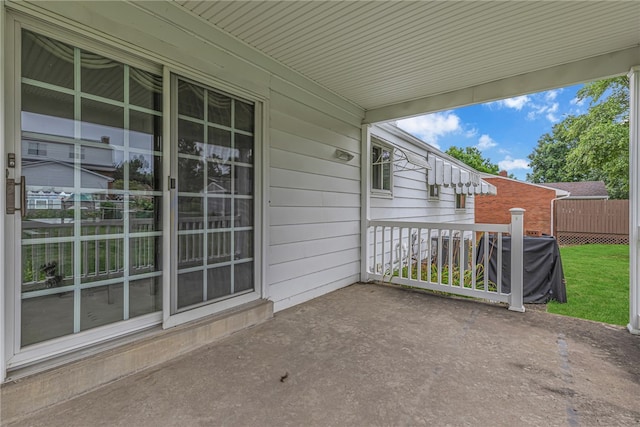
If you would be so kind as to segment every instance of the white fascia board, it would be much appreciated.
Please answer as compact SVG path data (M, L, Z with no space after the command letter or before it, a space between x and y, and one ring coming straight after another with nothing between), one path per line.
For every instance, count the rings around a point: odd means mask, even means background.
M429 96L372 109L366 111L364 121L366 123L382 122L404 118L512 97L543 91L585 82L628 73L630 69L640 63L640 46L634 46L625 49L539 70L529 72L514 76L444 93L437 93Z

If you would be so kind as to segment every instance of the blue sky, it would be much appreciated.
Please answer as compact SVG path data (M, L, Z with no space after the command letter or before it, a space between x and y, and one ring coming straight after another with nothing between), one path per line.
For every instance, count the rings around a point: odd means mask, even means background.
M568 87L482 104L405 119L397 122L399 127L445 152L452 144L461 147L474 146L480 149L484 156L520 180L525 180L527 172L532 172L528 165L528 155L532 152L541 136L551 131L554 124L562 120L567 115L587 112L588 103L576 101L576 93L583 85L576 85Z

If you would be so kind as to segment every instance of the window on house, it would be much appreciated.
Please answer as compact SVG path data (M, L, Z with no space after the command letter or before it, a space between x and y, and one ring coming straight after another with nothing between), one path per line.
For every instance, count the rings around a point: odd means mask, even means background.
M428 187L429 195L429 199L435 200L439 199L439 186L437 185L429 185Z
M391 194L392 186L392 172L393 152L390 147L374 142L372 146L372 189L379 193L384 193Z
M29 155L42 156L47 156L47 152L46 145L47 144L30 142L28 145L28 153Z
M75 159L77 156L75 152L75 146L71 145L69 148L68 158L71 159ZM85 158L85 147L81 147L80 149L81 151L79 155L79 159L84 160Z
M466 195L464 194L456 194L456 209L465 209L466 207Z

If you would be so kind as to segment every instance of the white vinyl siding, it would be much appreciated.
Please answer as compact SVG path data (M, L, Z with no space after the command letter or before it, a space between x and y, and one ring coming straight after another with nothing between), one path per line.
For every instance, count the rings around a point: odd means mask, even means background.
M275 304L276 311L358 281L359 276L360 178L360 129L354 124L349 124L313 109L274 90L271 96L271 119L269 160L269 237L267 274L268 296ZM340 160L334 156L336 148L355 155L350 161Z
M431 197L427 180L427 173L425 169L416 167L411 170L400 170L394 167L393 180L393 199L388 199L375 197L371 197L371 220L398 220L436 222L451 222L474 223L473 197L466 197L466 209L456 209L456 200L455 187L451 186L438 185L439 194L437 198ZM382 126L372 126L372 142L375 136L403 150L411 152L421 157L426 157L427 153L426 147L423 149L388 132Z

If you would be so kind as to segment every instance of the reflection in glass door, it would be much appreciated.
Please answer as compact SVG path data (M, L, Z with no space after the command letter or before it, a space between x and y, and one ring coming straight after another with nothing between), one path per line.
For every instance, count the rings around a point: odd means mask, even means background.
M252 291L254 285L254 105L175 77L174 86L177 90L177 140L175 157L178 177L177 247L176 251L177 279L173 288L172 313Z
M20 333L21 347L162 310L161 279L162 115L162 80L159 76L28 31L22 31L21 56L21 139L20 144L21 174L26 181L26 214L21 223L21 259L22 263Z

